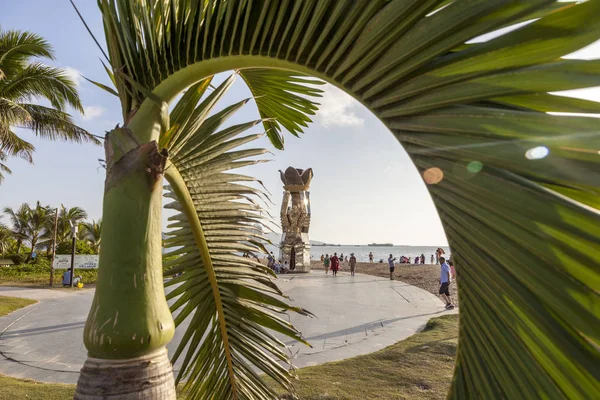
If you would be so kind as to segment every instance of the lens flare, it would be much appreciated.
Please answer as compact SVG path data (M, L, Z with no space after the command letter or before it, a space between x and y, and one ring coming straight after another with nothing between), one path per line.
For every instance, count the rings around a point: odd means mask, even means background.
M545 146L539 146L530 149L526 151L525 156L527 159L534 160L545 158L549 153L549 149Z
M444 176L442 170L436 167L432 167L424 171L423 176L424 181L428 184L436 184L442 181Z
M468 163L466 167L469 172L475 174L481 171L483 167L483 165L481 162L477 161L472 161Z

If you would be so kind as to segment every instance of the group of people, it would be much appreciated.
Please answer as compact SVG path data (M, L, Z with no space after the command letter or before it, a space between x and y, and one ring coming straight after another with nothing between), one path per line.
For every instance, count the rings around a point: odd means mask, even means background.
M341 267L341 262L345 261L349 264L351 276L354 276L357 262L357 260L353 253L351 253L349 259L347 255L345 259L342 253L339 258L335 252L331 257L327 254L321 256L321 260L327 275L331 269L333 276L337 276L337 272Z
M289 264L287 260L282 264L281 260L276 260L273 254L273 252L270 252L267 257L267 266L271 269L276 273L278 274L283 273L287 273L290 271Z

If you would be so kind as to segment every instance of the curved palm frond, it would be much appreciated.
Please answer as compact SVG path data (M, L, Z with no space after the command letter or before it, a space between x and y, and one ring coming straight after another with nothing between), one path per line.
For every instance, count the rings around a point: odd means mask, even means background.
M267 196L252 185L256 180L251 177L229 172L242 166L248 166L261 162L253 157L263 155L267 150L246 147L263 134L242 135L261 120L220 128L230 116L250 100L242 100L208 117L216 102L230 86L234 79L233 75L220 85L201 103L198 95L211 80L201 82L188 90L171 114L171 124L178 131L168 133L173 139L169 141L170 162L165 172L168 181L167 196L175 201L167 206L179 212L170 219L172 230L165 241L166 246L177 249L168 254L179 256L165 265L170 267L168 274L182 274L165 284L174 288L166 297L176 300L171 307L177 326L188 317L191 321L173 357L173 362L183 357L183 363L177 378L185 381L184 388L190 398L204 398L208 392L214 398L253 398L274 397L275 393L263 381L254 368L258 368L291 392L293 373L279 363L290 363L283 343L272 332L277 332L304 342L299 332L280 315L288 311L309 314L305 310L287 305L281 292L270 278L268 268L258 262L240 256L245 252L264 253L261 207L256 200Z
M112 68L121 72L116 81L125 116L146 104L171 101L186 87L219 71L242 68L283 69L316 76L338 86L367 106L398 138L424 176L448 236L458 273L461 302L461 325L456 368L450 396L454 398L585 398L600 391L597 316L600 255L595 249L600 232L597 119L549 115L546 111L586 112L596 105L547 94L555 91L598 86L598 62L560 59L600 38L600 0L564 4L549 0L515 1L464 0L286 1L253 2L244 0L195 2L172 0L157 2L100 0ZM524 21L528 24L489 40L472 40ZM302 118L284 108L284 115L301 126ZM211 375L217 393L223 393L222 381ZM153 111L152 124L158 122L158 111Z

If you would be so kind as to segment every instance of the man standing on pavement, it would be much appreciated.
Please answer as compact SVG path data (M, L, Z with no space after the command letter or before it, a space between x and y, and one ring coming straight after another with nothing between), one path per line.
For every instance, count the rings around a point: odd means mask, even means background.
M394 258L392 254L390 254L388 260L390 271L390 280L393 280L393 273L395 269L395 267L394 263L396 259L397 258Z
M349 261L351 276L354 276L355 274L355 269L357 261L355 255L354 257L354 253L351 253L351 255Z
M441 265L440 282L440 286L439 293L444 301L447 303L445 308L449 310L454 308L451 298L449 288L451 281L451 273L450 266L446 262L444 257L439 257L439 261Z

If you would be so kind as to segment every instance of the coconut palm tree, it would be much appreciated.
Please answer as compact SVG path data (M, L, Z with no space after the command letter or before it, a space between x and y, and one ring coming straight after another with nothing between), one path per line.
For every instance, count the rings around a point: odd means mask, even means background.
M28 224L30 219L31 207L26 203L22 203L16 211L10 207L5 207L3 211L8 217L10 222L12 235L16 242L16 253L18 254L24 241L27 239L28 231Z
M38 201L35 208L29 209L27 225L26 231L27 239L31 246L31 251L26 260L27 263L31 258L33 252L40 247L40 241L47 232L48 230L48 225L53 222L53 214L50 210L49 206L44 207L40 205L39 201Z
M134 392L138 398L175 398L164 347L173 335L173 322L163 295L160 253L161 180L167 177L178 214L173 242L182 247L174 269L184 273L170 296L179 296L173 307L193 319L184 339L191 347L183 359L190 398L273 398L249 364L276 376L269 354L278 354L264 334L276 321L265 316L265 309L286 310L263 295L264 285L272 287L266 275L223 249L239 246L237 230L255 220L239 208L218 199L245 192L212 168L230 168L223 153L211 161L212 140L195 134L195 125L184 135L176 122L190 113L182 106L178 115L168 114L169 105L188 87L202 95L204 82L214 74L236 68L252 92L271 141L280 148L282 128L298 134L315 108L304 96L314 94L299 74L315 75L352 95L382 120L405 148L425 180L444 225L460 279L461 323L456 367L450 398L583 398L600 391L597 375L598 309L599 256L593 247L600 232L597 120L579 116L552 115L545 112L598 112L598 103L551 95L547 92L600 85L599 61L565 60L560 58L600 38L600 0L569 4L551 1L417 0L224 1L155 0L100 0L111 71L125 122L106 136L107 170L103 211L103 234L98 285L83 337L89 354L78 383L76 398L88 398L96 394L121 399ZM491 40L472 40L506 27ZM127 371L127 382L113 378ZM235 223L224 218L235 212Z
M72 235L72 226L79 226L87 217L87 212L83 208L75 206L76 207L66 207L62 204L59 210L57 229L57 243L70 242ZM54 221L49 221L49 226L53 225Z
M79 228L80 235L79 239L85 240L96 254L99 252L101 240L101 235L102 219L97 220L99 221L92 220L92 222L84 222L80 224L80 230Z
M2 255L8 252L10 247L12 244L14 239L13 239L11 230L4 224L0 222L0 255Z
M89 142L100 143L91 134L74 124L69 114L65 112L67 105L80 112L84 112L74 83L62 69L48 66L37 60L42 59L54 59L51 46L42 38L34 33L12 30L0 31L0 153L2 162L8 156L18 156L32 162L34 148L32 144L18 136L13 128L24 128L33 131L37 136L52 140L60 139L78 142ZM50 107L34 103L41 98L50 102ZM4 165L0 164L0 172L11 173Z

